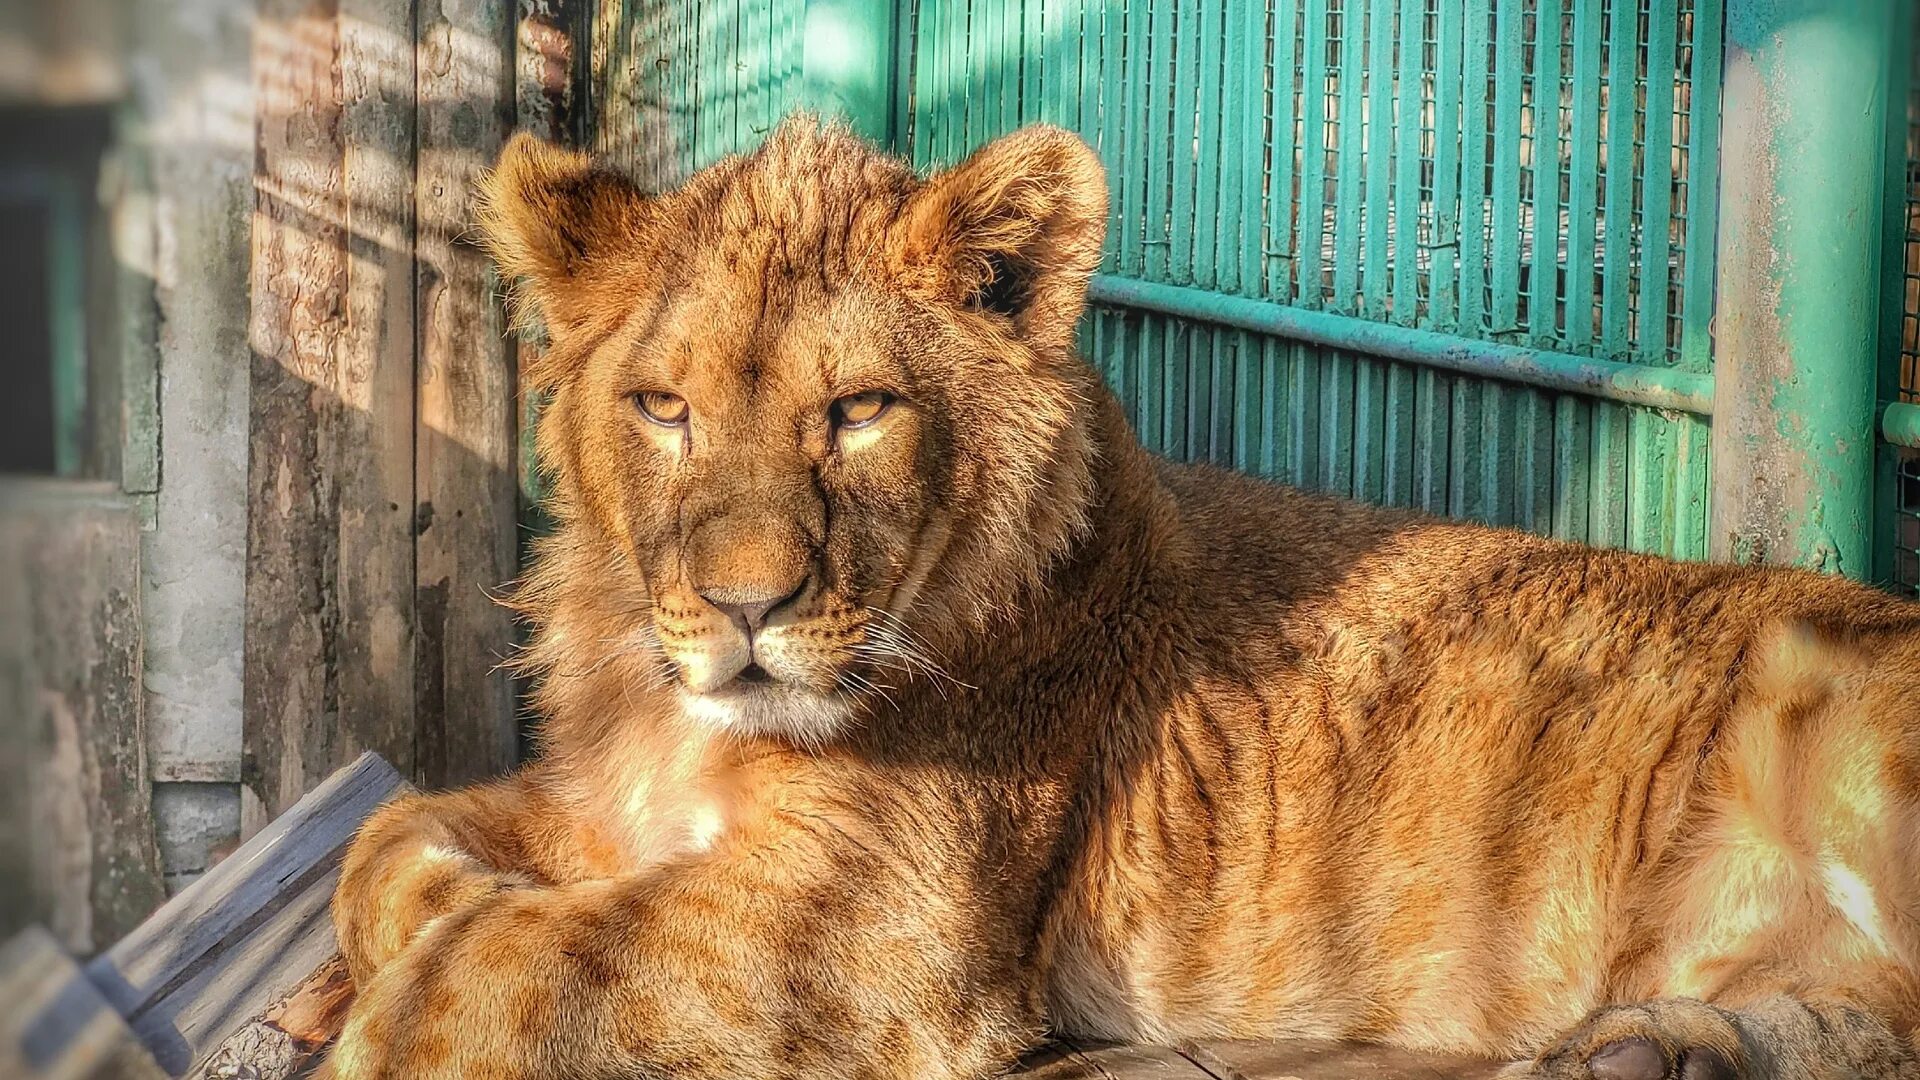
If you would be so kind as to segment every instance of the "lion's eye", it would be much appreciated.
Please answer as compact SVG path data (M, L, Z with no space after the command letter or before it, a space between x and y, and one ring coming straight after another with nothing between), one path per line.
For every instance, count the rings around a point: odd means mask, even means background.
M840 428L857 429L870 425L884 415L895 399L884 391L872 391L841 398L834 403L832 410L835 422Z
M647 419L663 426L679 426L687 421L690 410L687 402L679 396L663 392L644 392L635 395L634 399L638 408Z

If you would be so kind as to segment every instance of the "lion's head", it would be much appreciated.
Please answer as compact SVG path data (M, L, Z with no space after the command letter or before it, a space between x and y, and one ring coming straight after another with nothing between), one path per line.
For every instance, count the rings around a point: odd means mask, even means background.
M550 653L599 644L610 660L643 657L658 685L676 684L690 714L733 729L815 739L930 661L930 643L989 628L997 611L1039 584L1085 523L1092 464L1085 412L1096 377L1073 353L1073 337L1102 241L1107 195L1097 156L1069 132L1036 126L998 140L952 169L923 179L840 128L795 117L752 153L718 162L670 194L648 195L587 157L516 137L483 191L481 224L492 253L549 330L550 347L527 381L549 396L538 435L562 528L544 549L546 609L533 605L549 636L597 634L601 642L549 641Z

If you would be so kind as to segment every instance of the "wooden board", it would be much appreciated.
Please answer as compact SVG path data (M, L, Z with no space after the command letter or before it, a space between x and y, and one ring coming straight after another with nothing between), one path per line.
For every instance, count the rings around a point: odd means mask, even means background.
M45 929L32 926L0 946L0 1037L0 1076L15 1080L163 1080L166 1076L122 1019Z
M1252 1079L1296 1077L1300 1080L1488 1080L1502 1067L1502 1063L1460 1056L1417 1053L1392 1047L1306 1040L1270 1042L1210 1041L1183 1048L1193 1060L1219 1077Z
M153 831L151 788L145 760L137 510L109 485L50 481L0 480L0 745L0 820L25 826L0 831L0 936L39 921L69 950L89 954L131 929L165 899Z
M362 749L379 752L412 779L436 788L498 773L518 760L512 681L497 666L513 645L513 622L492 594L517 575L515 347L508 339L489 264L468 233L475 180L492 163L513 122L515 94L514 0L263 0L255 68L260 107L252 262L252 371L246 612L243 831L250 834Z
M477 179L494 162L513 124L515 99L514 0L417 0L416 295L417 316L415 486L416 490L415 705L418 775L428 786L446 786L502 772L518 758L512 679L500 666L513 645L513 620L494 593L517 576L518 527L515 348L510 340L489 261L468 234Z
M1211 1041L1185 1045L1179 1048L1107 1045L1077 1041L1055 1042L1028 1055L1011 1076L1020 1080L1489 1080L1501 1066L1497 1063L1463 1057L1418 1054L1392 1047L1304 1040L1274 1041Z
M415 771L412 668L413 372L411 179L413 77L407 0L263 0L254 69L259 82L250 332L254 350L251 385L243 735L243 833L250 834L363 749L376 750L409 776Z
M408 787L397 771L369 753L329 779L87 967L87 974L109 1003L124 1016L168 1074L179 1077L332 959L337 952L329 908L341 858L359 824L381 803Z

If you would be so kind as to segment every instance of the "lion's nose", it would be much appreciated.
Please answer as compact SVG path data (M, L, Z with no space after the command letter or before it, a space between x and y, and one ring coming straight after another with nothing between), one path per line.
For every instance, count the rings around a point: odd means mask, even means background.
M750 633L758 630L771 612L794 599L805 586L803 581L790 587L779 586L743 585L721 586L701 589L700 594L705 600Z

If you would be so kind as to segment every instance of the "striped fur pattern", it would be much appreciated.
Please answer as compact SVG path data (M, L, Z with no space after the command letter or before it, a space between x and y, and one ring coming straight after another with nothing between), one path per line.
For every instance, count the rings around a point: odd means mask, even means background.
M1912 1080L1920 1008L1920 606L1806 572L1679 564L1361 506L1148 456L1071 342L1106 217L1103 173L1093 153L1064 131L1028 128L927 179L833 128L800 119L671 193L648 197L585 158L524 139L512 143L485 193L488 242L554 343L530 381L553 395L540 435L561 522L522 589L545 734L538 761L492 785L402 800L378 813L350 850L334 914L361 996L329 1068L341 1080L590 1077L969 1079L993 1076L1048 1029L1127 1040L1317 1036L1506 1055L1527 1080Z

